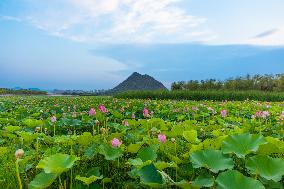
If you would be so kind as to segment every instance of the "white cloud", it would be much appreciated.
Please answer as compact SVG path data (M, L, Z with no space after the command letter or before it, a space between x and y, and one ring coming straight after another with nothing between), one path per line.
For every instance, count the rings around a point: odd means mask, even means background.
M29 0L31 6L33 10L26 18L29 22L38 28L47 32L52 35L69 39L76 41L87 42L112 43L165 43L188 42L210 40L215 34L208 30L202 28L207 19L193 16L188 13L177 5L180 0L69 0L45 1Z
M0 20L8 21L12 21L21 22L22 20L20 18L11 16L1 16L0 14Z
M284 27L280 28L271 30L271 32L268 31L258 35L253 38L250 39L244 42L246 43L254 45L258 45L269 46L273 45L276 46L280 46L284 45Z

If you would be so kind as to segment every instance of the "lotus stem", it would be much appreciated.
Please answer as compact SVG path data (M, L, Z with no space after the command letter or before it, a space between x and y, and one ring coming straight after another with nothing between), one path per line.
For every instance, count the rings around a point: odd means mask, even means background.
M53 127L54 131L54 135L52 136L55 136L56 130L55 124L53 124L54 128Z
M19 188L20 189L22 189L22 185L19 171L18 158L15 163L16 165L16 175L18 180Z

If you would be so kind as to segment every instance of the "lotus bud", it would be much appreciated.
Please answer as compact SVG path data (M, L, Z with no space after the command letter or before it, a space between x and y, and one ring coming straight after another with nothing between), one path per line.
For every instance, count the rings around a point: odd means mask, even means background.
M57 120L55 116L52 116L50 119L52 123L53 121L53 123L57 121L55 120Z
M40 127L36 127L35 130L35 132L39 132L40 131Z
M24 154L24 150L22 149L18 149L17 151L16 149L15 155L16 159L20 159Z

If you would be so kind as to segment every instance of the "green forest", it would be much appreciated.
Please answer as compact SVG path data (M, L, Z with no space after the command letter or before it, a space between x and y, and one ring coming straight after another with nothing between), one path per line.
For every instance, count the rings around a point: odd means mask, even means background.
M171 88L173 90L235 90L241 91L244 90L251 90L268 91L272 91L283 92L284 90L284 74L279 74L275 75L252 75L254 76L249 75L242 77L231 78L223 81L214 79L210 79L198 81L198 80L181 81L172 83Z

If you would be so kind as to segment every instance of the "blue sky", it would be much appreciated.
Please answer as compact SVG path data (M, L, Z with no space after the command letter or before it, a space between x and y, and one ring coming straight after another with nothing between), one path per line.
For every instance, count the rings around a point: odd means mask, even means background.
M150 74L168 86L174 81L196 79L216 78L221 79L248 74L267 74L284 73L284 0L157 0L27 0L0 0L0 87L36 87L46 89L106 89L111 88L123 80L134 71Z

